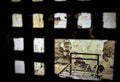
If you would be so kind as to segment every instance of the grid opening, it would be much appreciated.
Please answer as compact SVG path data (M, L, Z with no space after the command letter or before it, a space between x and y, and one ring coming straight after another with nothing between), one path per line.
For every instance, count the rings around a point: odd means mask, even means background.
M40 62L34 62L34 75L44 76L45 74L45 67L44 63Z
M83 29L87 28L91 28L91 21L92 21L91 17L91 13L80 13L79 12L78 17L77 25L79 29L83 28Z
M18 74L25 74L25 62L21 60L15 60L15 73Z
M54 28L66 28L67 26L67 14L65 13L55 13L54 16Z
M42 2L44 0L32 0L32 2Z
M34 38L34 48L33 49L35 53L44 53L45 52L44 39L45 38Z
M11 2L21 2L21 0L11 0Z
M15 27L23 27L23 25L22 14L16 14L18 13L12 15L12 26Z
M103 15L103 28L111 29L115 29L117 24L116 23L116 13L115 12L109 13L108 12L104 12Z
M33 14L33 28L44 28L44 25L43 14Z
M13 38L14 44L14 50L17 51L23 51L24 49L24 38L20 37L18 38Z

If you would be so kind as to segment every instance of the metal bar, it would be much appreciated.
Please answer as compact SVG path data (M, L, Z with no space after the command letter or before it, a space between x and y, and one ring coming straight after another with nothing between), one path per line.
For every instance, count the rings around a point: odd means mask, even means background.
M91 59L87 58L83 58L81 59L83 60L93 60L97 61L99 59ZM72 58L70 59L80 59L82 58Z
M81 55L85 54L83 55L99 55L101 54L97 54L89 53L70 53L72 54Z
M97 64L99 68L99 56L97 56L98 58ZM97 77L98 75L98 68L97 70Z
M85 53L70 53L70 75L72 75L72 70L71 72L72 68L72 59L81 59L81 58L77 57L79 58L73 58L75 57L72 58L72 54L81 55L92 55L90 56L95 55L97 56L97 59L84 58L82 58L84 60L88 60L97 61L97 65L99 65L99 55L101 54L97 54ZM97 71L97 76L98 74L98 69Z
M70 64L68 64L65 68L60 71L58 75L62 73Z
M72 59L72 54L70 52L70 77L72 73L71 69L72 71L72 61L71 57Z

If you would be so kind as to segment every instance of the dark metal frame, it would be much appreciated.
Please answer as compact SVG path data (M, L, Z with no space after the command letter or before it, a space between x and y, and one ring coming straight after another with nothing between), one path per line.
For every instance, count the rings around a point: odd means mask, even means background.
M93 39L103 39L114 40L116 41L115 60L115 65L114 67L115 71L114 76L114 80L118 81L119 80L119 76L120 66L118 65L120 61L120 52L119 48L120 44L120 40L117 35L118 35L120 30L120 26L119 21L120 23L120 17L119 0L92 0L89 2L82 2L75 0L67 0L66 2L62 2L58 3L59 2L54 2L54 0L43 0L43 2L33 3L32 0L20 0L22 1L18 3L14 3L10 1L12 0L2 0L0 4L0 10L2 11L0 17L1 22L0 23L1 27L0 30L0 34L2 35L1 39L2 43L2 50L1 50L4 54L2 55L4 59L4 67L2 67L4 71L2 75L2 76L6 78L4 80L9 78L9 80L15 80L17 81L22 79L23 80L27 79L28 80L44 80L59 79L54 73L54 39L60 38L79 39L91 39L89 29L78 29L77 26L77 19L75 18L76 14L80 13L81 12L88 12L92 14L92 23L91 28L93 28L92 34L96 37ZM104 29L102 25L103 24L102 17L103 12L116 12L117 14L117 21L116 19L117 24L117 28L115 29ZM65 29L54 29L54 24L53 15L57 12L63 12L71 15L68 17L67 22L67 28ZM33 39L36 37L45 37L45 53L42 53L38 54L33 52ZM34 13L40 13L44 14L44 28L42 29L33 29L32 24L32 14ZM45 64L45 73L46 73L44 77L36 76L34 76L33 65L33 61L44 62ZM11 25L12 19L11 15L15 13L19 13L23 14L23 27L21 28L13 28ZM14 51L13 48L13 38L15 37L22 37L26 40L24 40L25 46L25 50L22 52ZM25 60L26 72L24 75L15 74L14 71L14 61L17 60ZM47 19L49 18L50 20Z
M70 77L72 74L72 59L81 59L81 58L72 58L72 54L80 55L84 55L82 54L87 55L92 55L90 56L94 55L97 56L97 59L84 58L82 58L84 60L90 60L97 61L97 65L99 65L99 54L95 54L87 53L70 53ZM98 75L98 70L97 72L97 77Z

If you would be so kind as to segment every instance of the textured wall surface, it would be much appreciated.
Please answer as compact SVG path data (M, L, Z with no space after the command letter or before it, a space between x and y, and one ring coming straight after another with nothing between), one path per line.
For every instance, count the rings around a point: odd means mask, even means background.
M99 72L99 76L102 72L102 78L107 79L108 79L112 80L113 78L113 68L110 68L114 66L114 62L115 46L115 41L105 40L83 40L67 39L55 39L55 58L56 56L55 61L55 73L58 74L62 69L69 64L71 59L69 59L70 53L83 53L98 54L99 56L99 65L103 65L101 66L106 70ZM73 59L72 62L72 64L74 64L72 69L74 70L79 69L80 69L79 65L80 66L86 67L85 65L90 65L90 69L88 70L94 70L95 72L94 67L97 65L97 61L87 60L83 60ZM97 59L97 55L87 55L81 54L83 55L78 55L74 54L72 57L82 58ZM92 71L85 75L87 75L87 77L90 73L94 72ZM84 62L84 66L83 65ZM85 78L84 76L83 78Z

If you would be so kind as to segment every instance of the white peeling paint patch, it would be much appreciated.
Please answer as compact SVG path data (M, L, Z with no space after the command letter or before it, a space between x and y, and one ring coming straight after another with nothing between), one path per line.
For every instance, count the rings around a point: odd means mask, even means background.
M91 14L89 13L79 13L78 16L78 21L77 22L78 28L90 28L91 26Z
M12 17L12 26L15 27L22 27L23 25L22 18L22 14L13 14Z
M38 75L43 76L45 75L45 67L44 63L38 62L34 62L34 75Z
M15 63L15 73L21 74L25 74L25 65L24 61L22 61L16 60Z
M13 38L14 44L14 50L19 51L23 51L24 49L24 39L22 38Z
M54 18L55 19L54 22L54 27L57 28L66 28L67 26L67 14L65 13L55 13Z
M44 38L35 38L34 41L34 52L40 53L44 53Z
M43 28L44 26L43 14L33 14L33 28Z
M116 28L116 13L112 12L114 13L109 13L105 12L104 14L103 12L103 27L105 28L109 28L107 29L112 28L114 28L112 29Z

